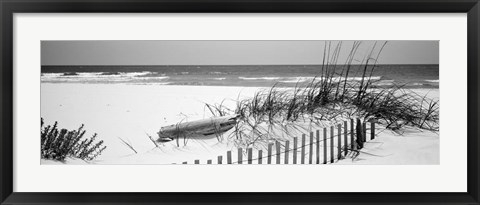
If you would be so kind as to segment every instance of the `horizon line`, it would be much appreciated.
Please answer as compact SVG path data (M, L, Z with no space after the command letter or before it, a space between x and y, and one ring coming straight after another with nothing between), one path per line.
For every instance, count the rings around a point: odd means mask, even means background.
M139 65L141 64L133 65L119 65L115 64L111 65L82 65L78 64L80 65L40 65L43 66L84 66L88 67L88 66L92 67L97 66L97 67L106 66L321 66L324 64L177 64L151 65ZM396 63L398 64L392 63L379 63L375 64L367 64L371 66L374 65L426 65L439 65L439 63L410 63L402 64ZM349 65L347 64L325 64L328 65ZM364 64L349 64L352 65L366 65Z

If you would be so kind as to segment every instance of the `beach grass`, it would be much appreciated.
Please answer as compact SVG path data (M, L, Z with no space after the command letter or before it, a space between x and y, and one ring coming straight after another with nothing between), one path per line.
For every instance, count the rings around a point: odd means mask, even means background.
M230 110L221 104L217 105L206 105L213 115L220 116L235 114L240 118L233 132L237 146L246 148L260 146L264 147L273 140L281 140L277 130L282 130L283 134L288 135L293 131L305 131L312 126L321 126L326 123L344 120L348 118L361 118L365 121L373 121L384 125L388 129L401 131L402 127L407 125L433 131L439 131L439 101L419 95L401 85L394 84L388 87L379 88L374 85L378 80L371 79L382 50L385 46L386 42L380 45L375 44L367 55L362 57L362 70L354 76L361 76L359 80L350 80L352 62L356 59L356 52L362 42L355 42L351 48L346 61L343 65L338 63L339 54L342 47L341 42L334 45L330 43L325 44L323 62L319 70L319 74L312 80L306 83L298 82L294 88L284 88L274 85L270 88L256 92L251 98L237 100L236 110Z

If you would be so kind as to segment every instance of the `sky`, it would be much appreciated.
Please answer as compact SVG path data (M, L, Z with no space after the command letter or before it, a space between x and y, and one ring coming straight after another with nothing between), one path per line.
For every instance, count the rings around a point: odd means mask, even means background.
M41 41L41 65L48 65L296 65L322 64L325 49L332 55L337 44L342 43L337 63L344 64L353 46L353 41L313 41L307 40L297 41L170 41L155 41ZM376 58L379 52L378 64L439 64L439 41L388 41L382 51L381 47L385 41L361 41L353 62L355 64L361 63L370 53L373 48L373 57Z

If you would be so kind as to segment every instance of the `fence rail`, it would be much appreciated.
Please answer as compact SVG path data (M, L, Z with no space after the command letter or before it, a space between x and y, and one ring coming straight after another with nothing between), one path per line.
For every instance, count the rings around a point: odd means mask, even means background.
M204 160L203 162L199 159L194 160L192 164L264 164L262 163L271 164L296 164L300 161L300 164L321 164L333 163L344 158L350 152L355 152L363 147L364 142L367 142L367 130L370 134L368 141L375 139L375 122L362 122L357 117L356 121L350 118L350 124L347 120L335 126L329 128L330 132L328 137L328 128L323 128L323 139L321 136L321 130L315 130L315 132L309 132L308 138L306 133L301 135L301 145L298 147L298 137L293 138L292 148L290 148L290 141L288 140L281 142L277 140L275 143L269 143L267 147L267 155L264 155L264 150L257 150L256 155L252 148L243 149L238 147L237 152L227 151L226 156L226 162L224 163L222 154L217 157L217 163L210 159ZM367 128L367 124L371 125L369 131ZM237 161L233 161L235 153ZM185 161L180 164L190 164ZM245 154L246 159L243 158ZM335 129L337 130L335 134Z

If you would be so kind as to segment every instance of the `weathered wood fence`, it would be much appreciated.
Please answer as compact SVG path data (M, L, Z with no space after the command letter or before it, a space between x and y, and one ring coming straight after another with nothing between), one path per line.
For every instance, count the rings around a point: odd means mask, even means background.
M359 119L350 119L350 120L329 128L324 128L308 134L301 134L300 145L298 147L298 137L293 138L292 148L290 141L277 142L268 144L265 156L262 150L258 150L255 155L252 147L245 150L240 148L235 152L227 151L226 156L218 156L216 160L212 159L207 160L202 163L199 159L193 161L193 164L324 164L333 163L344 158L351 152L355 152L363 147L364 142L375 139L375 122L363 122ZM189 164L187 161L181 164ZM236 153L237 157L233 157ZM244 154L247 157L244 159Z

